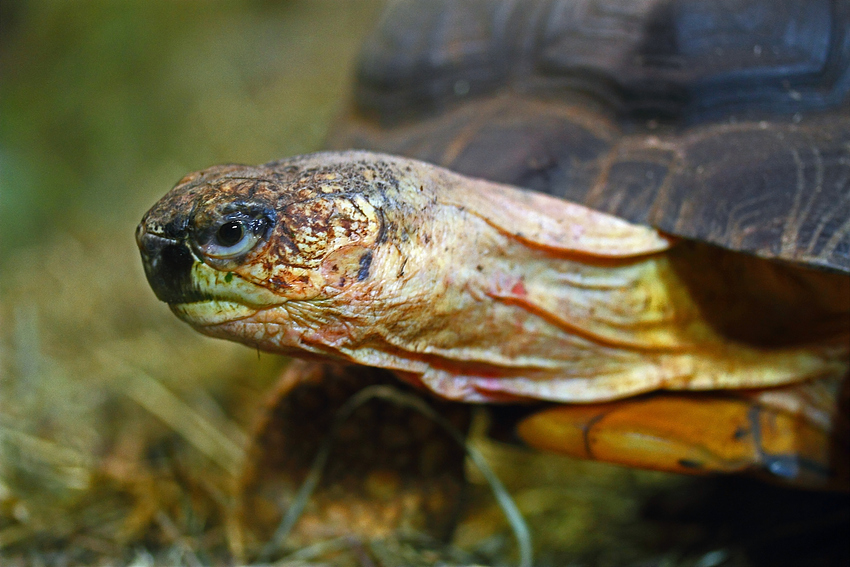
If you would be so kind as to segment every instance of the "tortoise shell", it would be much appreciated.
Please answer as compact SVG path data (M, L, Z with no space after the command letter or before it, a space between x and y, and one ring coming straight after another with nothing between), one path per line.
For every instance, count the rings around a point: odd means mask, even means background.
M680 236L762 256L840 272L850 272L850 5L840 0L644 0L626 3L619 0L480 0L469 2L411 0L395 4L367 42L359 66L353 109L340 123L328 144L334 148L360 148L401 154L442 165L461 173L538 190Z

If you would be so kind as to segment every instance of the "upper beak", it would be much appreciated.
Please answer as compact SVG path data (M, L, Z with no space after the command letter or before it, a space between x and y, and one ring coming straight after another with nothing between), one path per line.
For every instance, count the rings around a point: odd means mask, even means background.
M149 232L144 221L137 227L136 238L147 279L158 299L169 304L189 303L209 299L197 289L192 279L192 268L197 260L184 239L171 238Z

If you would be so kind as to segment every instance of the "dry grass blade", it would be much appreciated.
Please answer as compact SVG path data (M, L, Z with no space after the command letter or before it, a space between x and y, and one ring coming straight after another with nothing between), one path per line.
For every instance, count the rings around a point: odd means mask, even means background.
M97 353L105 364L120 370L124 379L115 381L125 394L161 420L187 440L196 448L234 477L239 474L245 457L244 449L232 441L213 424L174 394L153 377L143 371L128 364L105 351Z
M56 467L60 467L69 474L75 471L88 471L94 464L93 459L89 456L67 447L62 446L47 439L43 439L0 423L0 441L11 443L27 453L29 457L48 463ZM81 480L77 485L86 485L85 481Z

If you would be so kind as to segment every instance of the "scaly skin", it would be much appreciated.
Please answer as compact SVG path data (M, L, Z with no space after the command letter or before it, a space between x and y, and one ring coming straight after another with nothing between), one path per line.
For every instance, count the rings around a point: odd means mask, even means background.
M319 153L256 167L219 166L186 177L144 217L137 235L150 284L179 317L205 334L238 341L266 350L300 356L318 356L387 368L448 398L478 402L529 398L559 401L601 401L658 389L689 390L768 387L847 372L849 358L845 340L805 347L761 348L727 338L710 325L669 259L675 242L653 230L547 196L461 176L421 162L366 152ZM227 256L209 254L219 226L235 211L256 223L245 250Z

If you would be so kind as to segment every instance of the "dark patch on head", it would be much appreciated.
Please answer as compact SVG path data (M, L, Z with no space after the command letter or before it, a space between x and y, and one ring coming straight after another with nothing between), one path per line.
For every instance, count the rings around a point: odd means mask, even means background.
M376 211L378 216L378 234L376 240L378 244L382 244L386 241L387 237L387 223L382 209L377 207Z
M359 264L360 266L357 277L358 282L361 282L366 279L369 275L372 260L372 256L373 256L371 251L368 251L360 257Z
M747 436L750 432L751 431L747 428L743 427L738 427L735 431L732 437L736 440L740 440Z
M188 215L177 215L169 222L163 226L163 237L174 239L179 239L185 236L187 232L187 228L189 223L189 219Z
M269 278L269 283L276 288L284 290L291 288L292 284L283 277L272 276L274 277Z

